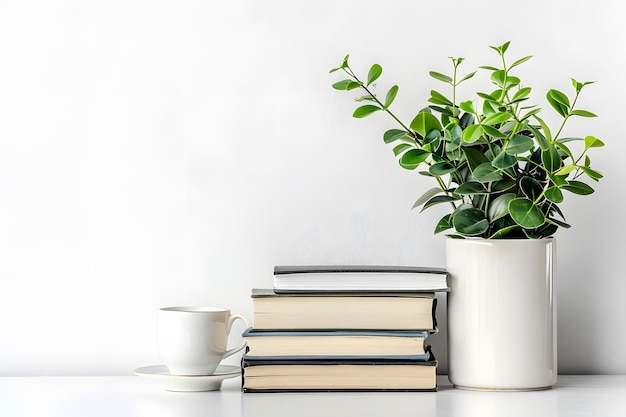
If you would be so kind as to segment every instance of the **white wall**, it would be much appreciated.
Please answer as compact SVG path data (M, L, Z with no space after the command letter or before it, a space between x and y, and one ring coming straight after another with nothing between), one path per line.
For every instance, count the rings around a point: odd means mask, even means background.
M402 118L411 119L437 83L426 76L428 70L448 71L448 56L466 56L465 68L494 63L495 54L488 47L511 39L510 56L535 55L519 72L548 111L543 95L548 88L571 89L569 77L599 81L584 92L581 106L602 116L570 126L580 134L594 134L608 144L593 155L594 165L606 175L590 199L568 195L563 209L574 228L558 232L558 296L560 368L562 372L626 373L624 245L621 237L624 197L619 152L626 152L622 131L625 60L624 3L616 0L603 2L527 0L520 2L450 0L446 2L237 0L225 1L47 1L0 2L0 375L129 374L134 367L160 363L156 346L156 311L160 306L186 304L220 305L251 316L250 288L272 286L272 265L284 263L380 263L444 265L444 238L431 232L442 211L410 212L413 201L431 182L415 173L399 169L381 134L395 125L382 114L365 120L352 119L352 95L330 89L337 77L327 74L349 51L353 67L363 74L376 61L386 69L378 83L382 95L395 82L401 86L395 109ZM434 339L445 372L445 336Z

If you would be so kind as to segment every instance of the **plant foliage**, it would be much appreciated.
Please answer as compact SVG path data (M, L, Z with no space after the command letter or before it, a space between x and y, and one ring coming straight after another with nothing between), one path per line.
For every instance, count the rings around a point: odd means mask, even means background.
M445 84L448 94L431 90L428 106L418 112L409 124L402 121L389 110L399 91L398 85L391 86L382 101L373 91L374 83L382 74L383 68L377 64L372 65L364 82L349 67L349 56L345 57L341 65L329 72L344 72L349 78L333 83L333 88L346 91L361 89L366 93L356 101L360 103L352 117L362 118L378 112L385 112L398 124L398 128L386 131L383 136L384 142L391 145L401 167L408 170L416 170L435 179L437 185L418 198L413 207L423 210L439 204L450 204L451 210L436 225L434 233L447 232L457 237L508 238L542 238L552 236L559 227L569 228L558 205L564 200L564 191L584 196L595 191L581 177L597 182L603 175L591 167L589 149L605 146L601 140L593 136L560 138L564 126L571 117L596 117L595 113L575 107L581 90L593 82L582 82L572 79L573 97L552 88L546 94L547 101L562 120L554 131L539 116L541 109L528 103L532 88L524 85L513 73L514 68L529 60L532 56L525 56L508 65L504 55L511 43L507 42L500 46L490 46L500 57L500 65L479 67L488 73L492 91L478 92L474 100L458 101L456 87L476 75L476 71L459 76L459 68L464 58L452 58L452 75L431 71L428 75ZM576 152L571 147L577 143Z

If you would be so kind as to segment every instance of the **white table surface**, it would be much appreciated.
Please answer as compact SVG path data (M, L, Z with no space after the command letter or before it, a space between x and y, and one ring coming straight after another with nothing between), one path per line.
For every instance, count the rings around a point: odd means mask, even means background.
M440 391L433 393L319 393L241 394L239 378L226 380L220 391L197 393L165 392L151 381L136 376L72 377L0 377L0 416L13 417L83 416L88 417L106 416L115 417L134 416L157 417L161 416L262 417L383 416L417 416L510 417L576 416L613 417L626 416L626 375L620 376L560 376L556 386L551 390L532 392L480 392L459 390L451 387L445 376L438 377Z

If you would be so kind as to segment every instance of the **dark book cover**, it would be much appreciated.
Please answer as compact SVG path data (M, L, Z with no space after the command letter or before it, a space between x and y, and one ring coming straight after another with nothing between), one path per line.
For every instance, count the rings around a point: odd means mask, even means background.
M266 288L262 289L256 288L251 291L251 298L266 297L334 297L332 296L341 297L399 297L422 298L435 298L436 294L432 292L368 292L349 293L341 292L332 292L316 293L306 292L290 293L276 292L275 290Z
M274 269L274 290L278 293L311 293L342 292L346 293L360 292L449 292L449 274L445 269L436 267L380 265L276 265Z
M431 366L436 368L439 364L432 353L430 346L426 348L429 355L428 360L394 359L372 359L368 358L358 359L349 359L341 360L324 358L304 360L282 359L253 359L244 354L241 360L242 374L242 392L247 393L276 393L299 392L431 392L439 390L435 382L434 388L368 388L364 389L358 388L325 388L321 389L297 388L264 389L250 388L245 387L245 377L247 368L256 366L273 365L282 365L286 366L295 365L319 365L323 366L350 365L382 366L391 365Z
M325 336L329 337L336 336L382 336L405 337L416 337L425 338L432 334L437 333L438 329L426 330L339 330L335 329L325 330L271 330L257 329L250 327L242 332L242 337L284 336Z
M407 266L383 265L278 265L274 267L274 275L289 274L322 273L410 273L418 273L439 274L448 275L446 269L437 267Z

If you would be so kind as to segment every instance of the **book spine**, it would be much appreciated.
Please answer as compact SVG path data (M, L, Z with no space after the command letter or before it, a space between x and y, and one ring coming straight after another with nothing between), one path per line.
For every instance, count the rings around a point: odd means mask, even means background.
M327 392L329 393L334 392L434 392L438 391L438 385L433 388L423 389L390 389L384 388L362 389L353 388L347 389L299 389L295 388L291 389L254 389L242 387L242 392L245 393L313 393L318 392L322 393Z
M245 353L242 357L242 369L251 366L276 365L314 365L321 366L344 365L366 365L370 366L387 365L404 365L427 366L437 366L438 363L433 354L430 346L426 346L426 352L425 359L421 359L396 357L384 357L380 358L372 357L362 357L346 359L340 359L330 356L323 356L306 359L298 359L282 357L254 357L248 355L248 348Z
M274 388L270 389L264 388L252 388L246 387L246 378L247 370L251 367L269 365L282 365L286 366L295 365L315 365L322 366L345 365L376 366L410 365L417 366L428 366L437 367L437 362L433 355L429 345L427 349L429 354L429 360L407 360L383 359L375 360L370 358L355 360L339 360L331 359L301 360L253 359L245 354L241 359L242 375L241 380L242 386L241 390L245 393L277 393L300 392L433 392L438 390L435 380L433 387L425 388L308 388L288 387Z

